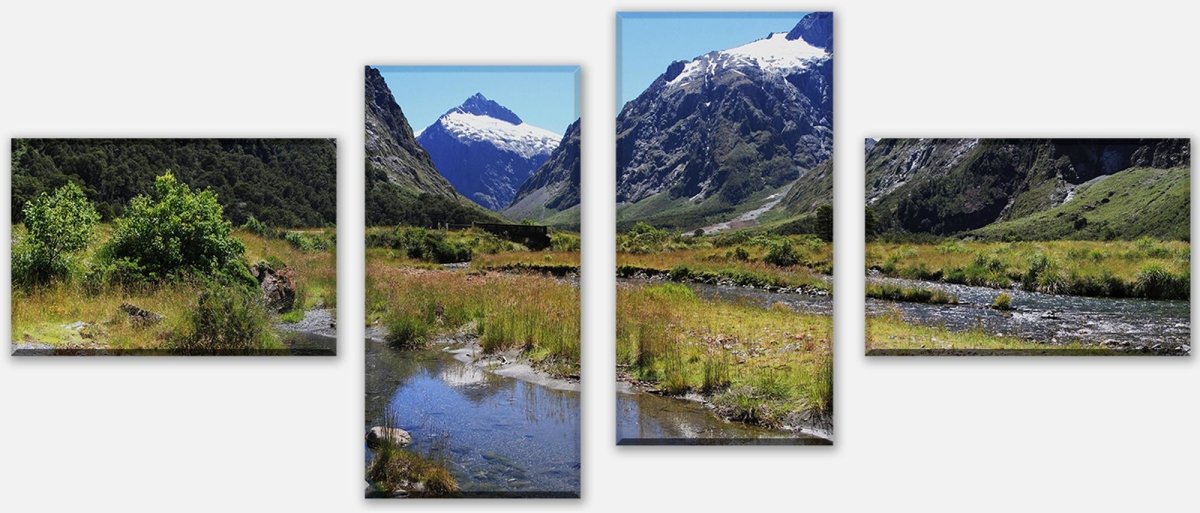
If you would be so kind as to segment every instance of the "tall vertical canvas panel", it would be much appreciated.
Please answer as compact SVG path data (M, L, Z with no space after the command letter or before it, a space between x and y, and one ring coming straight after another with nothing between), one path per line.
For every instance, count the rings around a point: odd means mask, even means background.
M577 67L384 66L365 69L366 203L366 473L367 497L579 497L580 484L580 303L578 274L580 242L580 134Z
M618 18L618 104L616 109L617 295L617 436L619 444L832 444L833 394L832 341L833 15L827 12L753 12L749 13L619 13Z

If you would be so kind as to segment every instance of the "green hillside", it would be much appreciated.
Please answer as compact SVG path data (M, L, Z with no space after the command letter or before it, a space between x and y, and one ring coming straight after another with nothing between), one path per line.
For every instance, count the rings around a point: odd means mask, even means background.
M966 234L988 240L1052 240L1065 239L1110 240L1116 239L1129 240L1145 236L1164 239L1189 240L1190 226L1189 170L1185 168L1160 169L1145 168L1134 168L1098 178L1079 186L1070 200L1059 206L1008 221L997 222Z

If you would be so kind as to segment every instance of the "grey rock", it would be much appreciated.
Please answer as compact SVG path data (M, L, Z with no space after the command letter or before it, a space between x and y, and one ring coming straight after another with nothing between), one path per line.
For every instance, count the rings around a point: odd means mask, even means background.
M408 432L399 428L392 428L376 426L367 431L366 438L367 446L373 449L379 447L383 441L389 441L398 446L403 447L412 443L412 437Z

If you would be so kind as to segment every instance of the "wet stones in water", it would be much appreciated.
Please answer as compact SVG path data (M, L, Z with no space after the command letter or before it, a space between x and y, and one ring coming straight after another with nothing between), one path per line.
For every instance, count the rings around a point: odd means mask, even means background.
M393 428L378 426L370 428L366 435L366 442L368 447L374 449L379 447L382 442L388 441L398 447L403 447L412 443L412 437L408 432L399 428Z
M127 315L130 319L133 325L139 327L144 327L158 324L162 319L161 315L141 308L128 302L119 305L119 310Z
M263 260L251 267L251 273L258 282L267 306L271 310L281 313L291 310L295 301L294 271L287 267L276 269Z

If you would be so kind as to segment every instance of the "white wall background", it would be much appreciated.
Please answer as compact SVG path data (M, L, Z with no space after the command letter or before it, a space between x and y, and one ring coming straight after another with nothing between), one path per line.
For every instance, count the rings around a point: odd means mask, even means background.
M754 1L753 9L836 11L837 182L836 437L833 448L615 448L613 441L614 12L619 9L746 9L736 1L355 1L333 2L214 0L196 2L43 0L5 3L0 9L0 161L9 162L8 139L15 136L331 136L339 139L340 356L326 359L72 358L0 358L0 510L243 511L318 511L472 509L616 511L623 508L675 511L828 510L1012 511L1017 510L1196 510L1200 378L1194 358L1125 359L1007 358L974 359L868 359L862 356L862 139L867 136L966 135L1003 136L1195 136L1199 125L1197 6L1190 2L942 1ZM583 500L579 501L369 502L362 499L363 356L362 319L363 64L579 64L583 65L585 293ZM4 204L4 252L8 253L9 208ZM10 332L5 294L4 332ZM6 179L0 197L10 198Z

